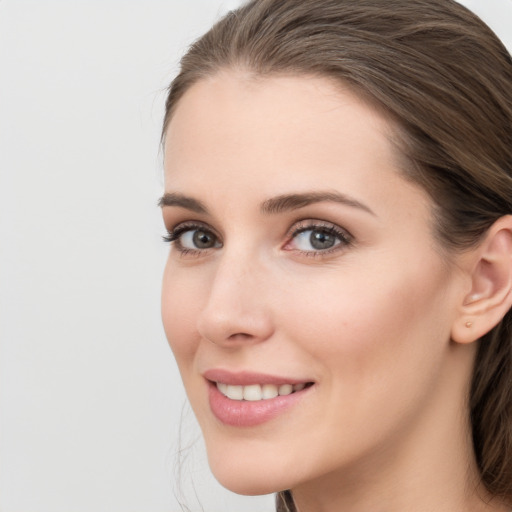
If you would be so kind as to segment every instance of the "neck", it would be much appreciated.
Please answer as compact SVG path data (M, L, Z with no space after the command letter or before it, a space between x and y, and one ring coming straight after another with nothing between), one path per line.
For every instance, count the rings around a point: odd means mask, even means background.
M294 490L293 495L298 512L385 512L471 512L508 512L507 508L500 504L492 501L482 484L474 461L460 456L454 456L450 446L440 446L436 457L411 449L409 453L393 450L383 452L376 457L371 457L346 471L338 471Z

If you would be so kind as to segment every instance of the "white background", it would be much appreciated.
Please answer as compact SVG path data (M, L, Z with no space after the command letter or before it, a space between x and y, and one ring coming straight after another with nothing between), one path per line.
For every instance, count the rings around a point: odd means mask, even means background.
M177 60L189 43L238 0L0 0L0 487L0 512L172 512L180 509L175 498L178 451L198 437L198 429L186 405L181 419L184 392L161 326L159 311L160 281L166 250L160 238L163 232L156 203L162 188L161 157L158 144L166 87L176 69ZM202 510L194 496L195 492L206 512L272 511L272 498L239 498L221 489L208 474L200 442L184 453L188 460L181 469L184 492L192 510ZM477 11L512 48L512 0L467 0L466 4ZM181 445L176 441L182 424Z

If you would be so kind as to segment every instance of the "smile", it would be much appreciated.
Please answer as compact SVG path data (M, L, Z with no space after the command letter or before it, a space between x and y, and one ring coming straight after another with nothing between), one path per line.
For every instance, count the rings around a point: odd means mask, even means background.
M233 373L223 370L210 370L202 374L208 385L209 404L211 412L222 424L234 427L254 427L278 418L288 410L303 401L315 386L315 382L312 381L266 375L258 373L246 372Z
M272 399L278 396L286 396L298 391L303 390L307 385L306 383L274 385L275 384L254 384L242 386L243 385L230 385L220 382L216 383L217 388L223 395L232 400L259 401Z

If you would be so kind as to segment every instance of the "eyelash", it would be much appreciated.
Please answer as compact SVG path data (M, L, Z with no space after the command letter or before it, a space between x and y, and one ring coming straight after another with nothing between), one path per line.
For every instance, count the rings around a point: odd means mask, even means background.
M310 257L323 257L336 252L341 251L351 246L354 240L352 235L347 231L331 223L317 220L308 220L304 221L301 221L294 226L287 238L289 241L285 243L285 247L294 241L301 234L309 231L316 232L320 232L335 237L339 242L330 248L314 250L295 250L300 254Z
M353 236L345 230L333 224L324 221L308 220L306 221L299 221L287 235L287 242L282 246L285 248L295 240L299 235L308 231L312 231L321 232L335 237L338 241L335 245L327 249L309 250L290 249L295 252L310 257L322 257L332 253L345 249L353 244ZM170 230L163 237L164 242L174 244L181 256L199 256L211 248L201 249L184 248L181 241L181 236L188 232L201 231L213 236L219 242L219 238L212 229L205 225L198 223L183 223Z
M192 249L183 247L181 240L182 235L188 232L192 232L200 230L213 235L216 239L220 238L207 226L199 223L183 223L170 230L169 230L167 234L162 237L164 242L172 244L176 247L181 256L191 255L192 256L198 256L203 253L204 253L205 249Z

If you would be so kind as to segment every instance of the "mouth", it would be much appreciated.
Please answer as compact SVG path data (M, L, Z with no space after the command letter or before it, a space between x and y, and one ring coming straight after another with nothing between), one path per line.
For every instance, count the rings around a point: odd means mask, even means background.
M265 384L235 385L218 382L214 382L220 393L231 400L235 400L242 401L242 400L255 402L273 399L279 396L287 396L300 391L313 385L313 382L304 382L295 384L287 383L278 385L269 383Z
M280 416L286 411L298 404L310 394L311 389L315 387L315 382L307 380L302 380L245 372L234 373L222 370L209 370L202 375L208 383L210 409L213 414L222 424L234 427L252 427L266 423Z

